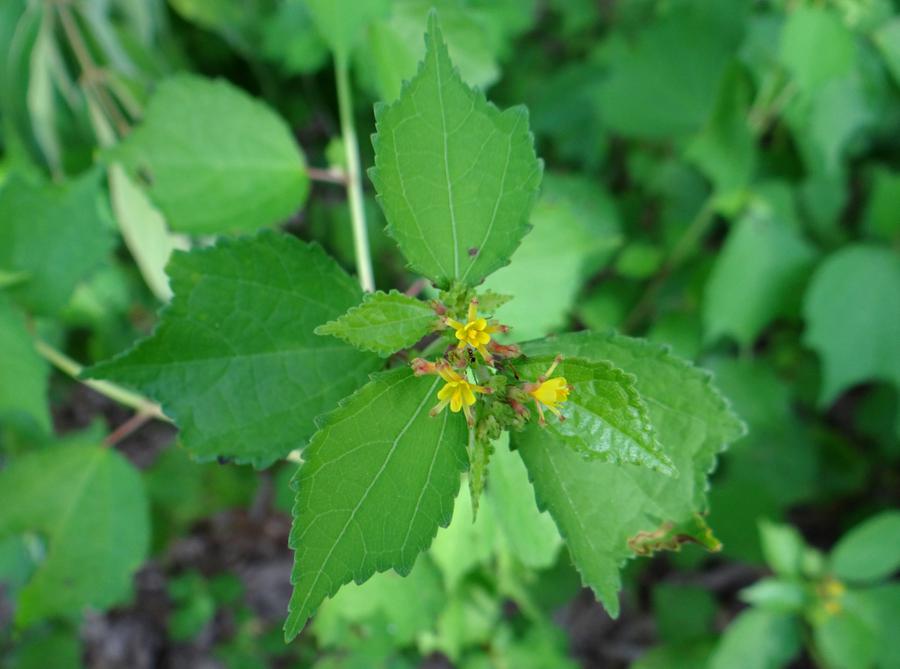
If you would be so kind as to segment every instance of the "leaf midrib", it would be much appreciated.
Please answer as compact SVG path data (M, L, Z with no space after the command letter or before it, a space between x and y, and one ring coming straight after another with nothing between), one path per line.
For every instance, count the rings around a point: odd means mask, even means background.
M449 137L446 128L446 113L443 96L443 84L440 70L441 70L440 58L436 55L434 59L441 121L441 127L443 150L443 158L445 177L447 183L448 205L449 209L453 244L454 264L454 278L459 277L459 248L455 207L453 195L452 181L450 177L448 141ZM437 50L441 47L436 44L432 47Z
M441 378L437 378L429 388L428 392L424 394L422 400L407 422L394 440L384 462L372 480L359 501L349 515L337 538L335 539L317 571L314 580L307 590L304 600L296 610L305 611L311 595L316 588L337 546L341 541L350 525L355 518L357 513L380 478L387 467L397 448L400 441L421 413L423 408L428 401L434 389L438 384Z

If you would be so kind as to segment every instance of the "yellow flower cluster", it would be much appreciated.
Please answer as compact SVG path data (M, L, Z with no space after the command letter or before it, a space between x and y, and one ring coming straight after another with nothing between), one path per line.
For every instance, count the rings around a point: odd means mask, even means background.
M477 384L469 379L466 363L459 363L460 370L455 369L446 359L434 363L418 358L411 365L416 375L437 374L445 381L445 385L437 392L438 402L429 413L434 417L448 406L453 413L463 412L470 426L475 425L472 407L476 402L476 394L491 394L491 388ZM466 324L445 317L444 322L455 331L455 336L458 341L456 349L461 351L469 347L480 354L485 363L493 367L495 355L501 357L514 357L520 354L518 347L501 345L492 341L491 335L499 331L507 331L503 326L479 317L477 311L477 301L473 299L468 308ZM564 421L558 405L567 401L571 388L564 377L550 378L563 358L558 355L547 371L534 382L524 384L520 389L533 399L539 415L539 424L545 425L544 407ZM523 416L527 416L527 412L521 404L510 399L510 405Z

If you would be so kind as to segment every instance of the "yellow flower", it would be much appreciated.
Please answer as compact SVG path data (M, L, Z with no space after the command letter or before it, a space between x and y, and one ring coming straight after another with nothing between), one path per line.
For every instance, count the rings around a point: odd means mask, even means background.
M840 614L843 610L842 605L836 600L829 600L824 603L824 609L827 614L833 616Z
M490 393L489 389L469 382L466 378L454 370L446 363L439 362L434 369L446 383L437 395L439 402L430 412L431 417L437 415L449 404L452 412L457 413L462 409L470 426L474 424L474 418L470 407L476 403L475 393Z
M845 585L840 581L833 578L827 578L824 582L819 585L819 593L823 600L822 605L826 613L833 616L840 614L843 610L841 600L846 590Z
M451 318L446 319L447 324L455 330L455 335L458 340L457 348L462 349L469 346L478 351L486 362L491 363L492 357L485 346L491 341L491 334L501 330L500 326L488 323L485 318L478 318L477 311L477 300L473 299L468 307L467 321L465 325Z
M539 377L536 383L526 384L525 389L535 402L539 415L539 423L542 425L546 424L543 407L547 408L561 420L565 420L557 405L567 401L571 388L564 377L549 378L562 360L562 356L558 356L544 374Z

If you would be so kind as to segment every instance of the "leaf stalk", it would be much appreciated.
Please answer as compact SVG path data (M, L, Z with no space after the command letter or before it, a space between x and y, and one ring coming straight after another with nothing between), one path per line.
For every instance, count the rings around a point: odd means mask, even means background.
M35 348L38 353L51 364L62 372L112 400L136 410L140 414L167 422L172 422L163 412L160 406L142 395L135 393L115 384L105 381L81 378L84 367L44 341L37 339L35 343Z
M338 52L335 56L335 72L340 122L347 166L346 185L352 221L357 270L361 287L365 292L373 292L375 288L373 270L364 209L358 141L353 121L353 101L349 78L349 69L346 57Z

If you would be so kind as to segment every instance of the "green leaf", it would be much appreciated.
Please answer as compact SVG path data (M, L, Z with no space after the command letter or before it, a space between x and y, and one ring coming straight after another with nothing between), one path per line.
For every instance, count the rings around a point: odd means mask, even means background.
M323 646L346 649L348 636L360 625L382 616L395 647L414 643L417 635L431 630L446 603L446 597L440 573L432 561L425 557L417 561L409 574L403 577L391 571L377 574L362 585L349 584L331 599L323 602L312 624L318 643Z
M325 62L328 56L328 48L322 39L312 19L306 0L284 0L278 4L274 13L265 19L261 27L262 33L261 53L267 58L280 64L290 74L306 74L319 69Z
M877 379L892 383L900 389L900 256L888 249L870 246L856 245L843 248L827 258L815 273L805 297L804 312L807 323L804 339L807 345L818 352L823 366L823 379L820 398L823 405L829 404L845 389L859 382Z
M889 669L900 666L900 641L896 632L900 623L900 583L890 582L885 584L848 593L851 597L850 601L842 600L842 604L846 603L855 611L859 611L870 625L873 631L875 664L880 669Z
M468 477L471 507L474 522L477 518L480 505L480 501L487 482L488 467L494 448L491 442L476 438L469 451L469 458L470 464Z
M764 199L756 201L730 232L722 251L718 254L706 286L703 304L703 315L707 340L712 341L724 335L731 335L744 347L750 346L762 330L777 317L792 315L799 307L803 289L815 259L815 250L803 237L799 229L783 218L772 204Z
M873 37L875 42L882 54L884 60L895 81L900 85L900 17L894 17L875 33Z
M792 580L783 580L772 578L765 578L744 589L740 593L741 600L753 606L764 608L767 610L779 613L792 613L800 616L809 604L809 590L803 582Z
M365 296L361 305L352 308L335 320L321 325L314 330L317 335L333 335L362 350L374 352L383 357L387 357L399 350L412 346L434 329L438 321L435 311L429 304L393 290L388 293L380 291Z
M17 459L0 473L0 537L35 532L46 544L46 554L30 580L19 593L16 622L23 627L56 616L74 617L87 607L103 609L124 600L130 593L132 575L145 558L149 541L148 511L142 483L137 471L115 450L90 443L69 443L32 452Z
M831 569L839 578L855 583L873 582L890 576L900 568L900 511L893 510L883 512L858 525L844 535L832 551L830 558Z
M184 445L201 461L226 456L259 465L267 464L295 449L314 431L313 418L330 409L343 396L357 388L382 363L372 354L359 352L348 345L314 335L314 327L339 315L362 298L355 281L319 248L283 234L269 232L252 238L222 239L215 247L174 255L168 267L174 298L164 310L154 333L120 356L89 369L85 375L128 385L158 401L179 426Z
M508 449L509 433L505 433L497 443L490 465L490 483L486 492L486 497L501 530L513 553L522 564L533 569L545 569L554 565L561 543L560 535L550 515L539 510L535 501L534 491L528 479L528 474L522 460Z
M426 24L428 13L431 9L437 9L450 55L463 80L484 91L499 78L500 68L497 59L498 45L494 43L483 11L473 7L471 2L460 2L456 0L394 0L390 18L373 24L357 55L357 68L372 79L371 85L382 101L392 101L399 97L403 83L415 76L418 64L425 56L425 46L422 37L422 26Z
M7 288L7 293L26 308L42 315L53 314L64 307L76 284L98 266L111 250L113 241L105 210L101 207L100 172L93 171L78 179L61 185L29 182L17 174L10 175L0 190L0 271L11 273L26 273L26 279Z
M893 645L895 654L897 645L894 640L898 622L896 614L887 607L882 608L876 598L871 598L869 594L881 588L868 590L851 590L842 594L838 603L840 609L812 619L814 645L820 653L825 666L843 669L870 669L874 667L889 669L894 665L876 663L877 656L888 656L884 651ZM886 603L896 608L898 600L896 593Z
M356 44L362 37L364 30L377 19L387 14L390 8L391 0L306 0L306 6L323 39L327 42L337 58L346 60Z
M619 567L634 554L627 542L640 532L653 531L665 521L681 522L706 509L707 474L715 467L716 454L743 434L744 428L712 384L708 374L669 354L664 347L620 336L579 333L527 344L523 347L527 355L556 353L593 360L606 360L636 377L636 388L646 404L659 442L680 475L674 478L645 468L625 467L596 461L589 462L557 440L549 431L534 427L512 436L534 484L540 507L548 510L556 522L585 583L590 586L613 616L618 612Z
M83 669L83 645L76 629L45 628L37 627L29 630L17 640L13 650L10 654L11 666L17 669L45 669L49 667L56 669Z
M834 11L821 7L801 6L790 14L781 34L779 59L805 93L813 93L829 81L849 73L856 59L856 50L853 35ZM820 49L822 44L827 44L829 49Z
M792 387L779 377L769 359L760 357L728 358L722 357L705 362L714 373L719 386L749 426L748 436L730 448L710 495L711 514L709 520L722 542L725 556L747 562L762 563L763 559L758 533L746 529L756 527L761 517L777 518L781 510L797 504L811 501L819 488L821 479L819 462L822 449L796 414ZM783 444L792 444L789 450Z
M476 517L473 513L472 498L468 490L461 490L455 502L452 520L448 526L438 532L428 553L441 570L448 592L453 592L463 580L466 575L480 565L487 564L494 555L496 528L491 508L484 508Z
M756 163L756 142L747 120L751 99L751 86L745 74L740 67L733 65L726 71L720 88L719 96L710 118L703 129L687 148L686 157L700 169L712 182L719 197L725 197L746 187L752 179Z
M685 642L658 645L646 652L635 662L630 665L629 669L697 669L701 667L707 667L714 645L713 640L704 639Z
M707 120L715 104L717 88L731 56L740 42L747 2L698 3L682 2L662 18L649 24L635 36L615 33L605 44L604 59L610 73L601 88L599 112L606 123L616 132L635 138L662 139L688 135L700 129Z
M188 533L192 525L200 519L209 517L230 508L249 507L259 483L255 473L247 467L224 467L217 463L201 464L191 459L184 448L177 444L173 444L157 457L151 466L142 472L152 513L153 548L161 550L167 546L169 539Z
M599 267L621 242L620 225L614 204L597 184L582 178L549 174L544 179L540 197L531 216L533 228L513 255L510 263L485 280L485 287L497 292L515 295L515 299L502 307L498 314L503 323L512 327L515 338L520 341L540 337L564 326L584 280Z
M389 224L388 230L397 241L411 268L446 289L454 280L472 286L506 263L528 229L528 217L541 180L542 164L535 155L526 110L520 106L502 112L486 101L481 93L466 86L453 68L434 13L429 18L425 60L394 105L376 107L375 166L370 173Z
M765 520L759 523L759 528L764 556L769 567L778 575L789 578L798 578L804 574L804 557L809 549L800 533L793 526L778 524Z
M889 241L900 241L900 218L897 214L900 209L900 172L893 171L879 166L875 168L872 180L871 194L868 200L865 213L864 226L869 235Z
M733 669L738 666L744 669L782 669L801 651L801 629L799 617L788 614L780 614L762 610L751 609L744 612L737 617L726 630L709 664L709 669Z
M196 234L211 234L254 230L276 224L291 216L307 198L308 186L304 158L284 121L262 103L226 82L181 74L165 80L159 85L146 110L141 124L110 155L143 182L173 230Z
M167 302L171 297L171 292L165 272L165 267L175 247L184 250L188 245L168 231L165 220L160 213L128 176L120 165L109 165L109 183L110 199L113 213L123 238L149 288L160 301Z
M296 552L292 580L294 590L285 627L286 639L293 639L322 602L351 580L361 583L375 573L392 568L402 574L408 573L420 552L427 548L439 527L449 524L454 501L460 486L460 474L467 466L466 443L467 428L462 416L446 411L433 419L428 414L440 384L440 378L414 377L409 369L403 368L377 375L321 422L321 428L313 437L304 454L305 461L295 479L297 494L290 545Z
M20 423L27 427L33 427L43 433L50 433L51 427L48 400L48 366L35 350L32 337L26 326L25 317L0 294L0 388L0 423Z
M641 465L668 475L675 475L671 461L658 442L644 402L636 387L635 378L606 361L592 362L577 358L566 358L558 366L552 377L564 377L572 390L568 399L560 408L566 420L560 420L548 414L546 430L586 459L612 463ZM535 380L550 367L554 358L537 356L515 366L521 378Z

